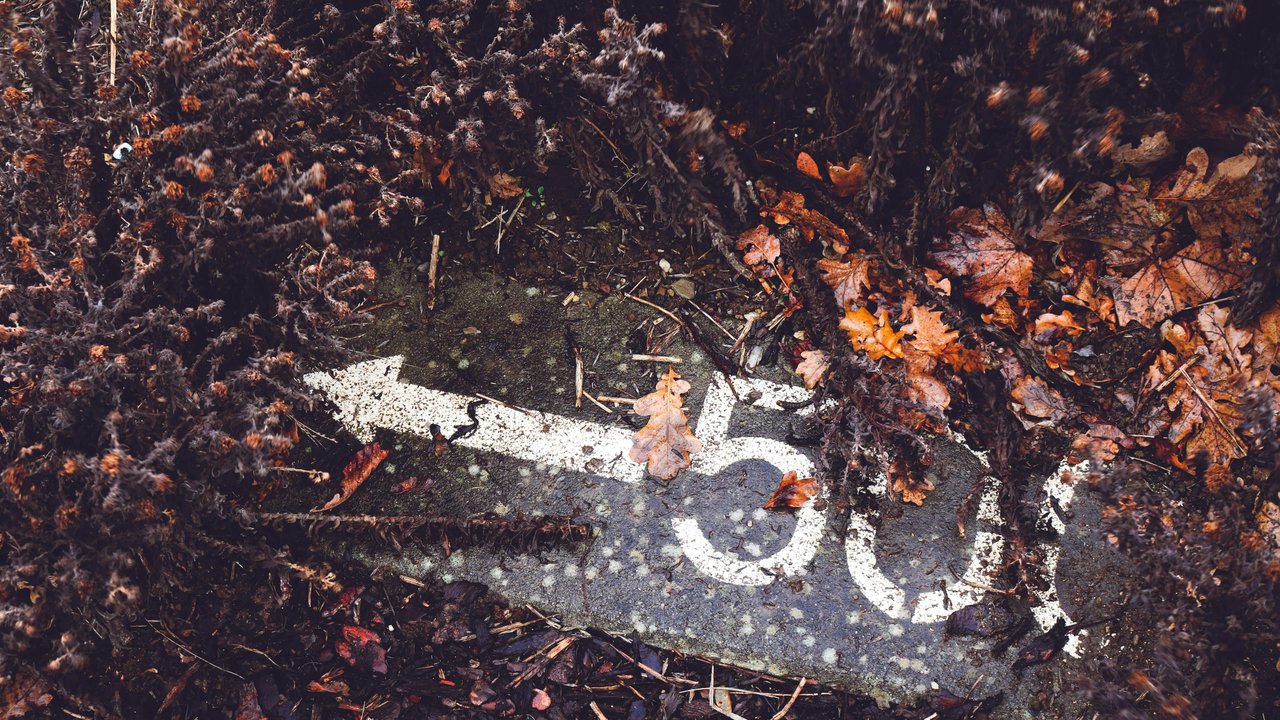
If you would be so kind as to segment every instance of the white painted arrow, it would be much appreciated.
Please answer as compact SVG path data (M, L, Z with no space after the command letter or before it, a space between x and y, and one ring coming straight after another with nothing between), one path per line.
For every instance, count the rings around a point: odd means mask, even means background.
M643 478L644 467L631 462L627 456L632 440L632 432L552 414L485 403L474 409L478 426L475 431L452 442L456 445L505 455L534 463L544 463L560 470L585 472L609 477L635 484ZM455 426L472 424L466 407L478 398L399 382L403 355L356 363L342 370L309 373L303 382L326 395L339 409L336 417L359 439L365 443L372 441L375 427L431 438L431 424L437 424L444 433L451 434Z

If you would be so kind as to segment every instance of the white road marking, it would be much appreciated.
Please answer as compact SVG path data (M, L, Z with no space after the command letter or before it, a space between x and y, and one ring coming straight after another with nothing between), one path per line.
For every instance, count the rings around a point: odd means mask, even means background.
M482 451L498 453L529 462L543 463L561 470L585 472L606 476L629 483L641 482L644 469L627 458L633 434L624 428L615 428L541 412L524 411L486 402L475 409L478 427L474 433L457 439L454 444ZM305 383L327 395L340 408L337 417L362 443L372 441L375 427L431 438L431 425L436 423L447 436L458 426L472 423L465 410L476 398L400 382L398 378L404 359L402 355L355 364L343 370L311 373L302 378Z
M631 484L644 480L644 466L629 461L632 432L553 414L484 403L476 408L477 430L453 443L485 452L493 452L548 467L609 477ZM432 423L450 435L456 426L471 424L465 408L477 398L399 382L403 355L357 363L344 369L306 374L303 382L326 395L339 408L336 416L362 443L372 441L376 427L430 438ZM876 529L864 516L852 512L846 542L846 558L851 577L866 599L888 617L925 625L942 622L952 610L980 601L991 572L1000 561L1005 539L997 532L978 529L964 579L970 582L949 584L945 603L942 589L921 593L913 600L880 570L875 553ZM822 494L796 511L796 526L786 546L768 557L748 560L731 557L713 546L694 517L671 520L683 553L700 572L721 582L742 586L763 586L779 576L805 575L824 533L827 518L813 506L826 495ZM718 375L709 387L695 431L705 448L693 458L691 471L713 476L740 460L764 460L783 473L793 470L802 477L813 477L816 469L806 455L777 440L758 437L728 437L729 422L737 402L724 377ZM755 379L734 379L739 398L758 394L757 405L775 409L779 402L803 402L811 396L806 389ZM1050 588L1036 593L1042 604L1032 610L1040 627L1047 630L1060 616L1070 621L1056 595L1056 572L1061 550L1055 546L1043 546ZM1044 488L1063 510L1069 509L1075 489L1062 480L1063 473L1079 469L1064 463ZM978 523L999 529L996 486L989 484L980 497ZM1081 631L1070 636L1065 651L1079 658ZM1050 509L1051 524L1060 533L1066 530L1064 522ZM812 406L795 411L795 415L812 413Z
M672 525L688 558L697 569L715 580L741 586L762 586L774 581L778 575L795 576L806 574L808 565L816 553L826 525L826 517L813 507L825 495L825 491L798 509L795 515L796 527L786 546L770 556L748 560L733 558L715 549L702 530L696 518L675 518ZM709 388L694 433L703 441L703 451L695 455L690 470L709 476L717 475L735 462L751 459L765 460L778 469L778 479L787 471L795 471L799 477L814 477L815 469L808 457L782 442L760 437L727 438L729 424L736 401L723 375L717 374ZM802 402L810 398L810 392L800 387L782 385L758 379L736 379L732 382L740 398L758 392L757 406L777 409L779 402ZM801 408L796 414L812 413L812 407Z

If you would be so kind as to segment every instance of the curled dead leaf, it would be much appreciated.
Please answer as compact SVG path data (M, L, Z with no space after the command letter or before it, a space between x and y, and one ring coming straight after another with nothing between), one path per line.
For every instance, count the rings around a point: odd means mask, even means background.
M859 157L855 157L849 162L847 167L835 164L828 164L828 173L832 183L834 192L839 197L846 198L854 196L865 186L867 174L866 169L866 159Z
M822 177L817 164L813 158L807 153L802 151L797 155L796 162L796 168L803 174L816 180L821 180Z
M789 471L784 474L779 485L764 505L764 509L800 508L819 494L819 484L815 478L798 478L796 471Z
M340 492L324 505L317 508L313 508L311 512L326 512L344 503L361 486L388 455L388 451L382 449L378 442L374 442L360 449L344 469L340 487Z

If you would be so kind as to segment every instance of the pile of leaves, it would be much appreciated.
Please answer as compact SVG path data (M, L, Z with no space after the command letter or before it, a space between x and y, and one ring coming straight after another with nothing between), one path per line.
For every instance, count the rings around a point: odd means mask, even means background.
M215 605L230 607L233 588L263 588L232 569L242 561L319 581L249 523L248 509L300 474L288 464L299 430L293 415L311 402L296 384L299 360L336 361L374 275L360 257L371 249L415 248L427 227L519 204L536 176L557 175L638 228L655 226L711 244L793 317L804 306L809 339L790 348L806 381L839 402L824 451L823 473L853 500L881 465L902 499L927 503L925 433L959 426L991 452L1013 541L1008 566L1015 591L1040 582L1021 495L1026 477L1065 452L1124 465L1096 483L1110 494L1112 532L1159 589L1146 597L1154 617L1165 617L1161 666L1116 681L1133 692L1105 690L1117 712L1210 713L1275 697L1275 592L1274 471L1275 346L1280 170L1274 103L1280 9L1241 2L966 2L817 0L728 6L667 2L575 6L481 1L76 3L0 2L0 147L0 226L0 675L45 681L100 716L134 712L114 678L94 682L72 672L132 647L160 648L177 642L137 619L175 620L198 594L192 568L227 567ZM655 427L644 455L677 473L698 445L681 425L679 380L672 376L648 409ZM1178 489L1168 498L1137 491L1157 478Z

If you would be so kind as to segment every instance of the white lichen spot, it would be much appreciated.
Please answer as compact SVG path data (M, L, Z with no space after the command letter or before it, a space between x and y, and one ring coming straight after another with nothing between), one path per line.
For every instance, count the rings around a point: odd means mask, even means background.
M852 625L859 624L861 621L861 612L856 610L846 613L846 623Z
M461 567L464 563L464 553L461 551L454 551L449 558L449 564L453 567Z
M754 557L760 557L762 554L762 549L757 543L749 542L744 545L747 552Z
M622 563L616 560L610 560L608 563L608 569L610 573L617 574L623 569Z
M571 578L577 576L579 572L579 567L575 564L569 563L564 566L563 571L564 575Z
M556 580L553 576L547 576L543 578L542 583L543 587L550 588L555 584Z
M536 287L529 287L525 289L525 294L529 297L534 297L540 294L540 289Z
M894 637L900 637L904 634L905 630L903 626L897 623L889 625L888 630L889 634Z
M595 580L598 576L599 572L598 568L594 567L587 567L583 572L584 577L589 581Z
M518 474L523 478L528 478L532 476L532 471L529 467L525 466L521 466L518 470Z
M794 619L800 619L804 618L804 613L801 609L797 608L790 608L789 613L790 617Z
M911 662L909 659L902 657L895 656L891 658L891 661L896 663L903 671L910 669Z
M731 511L728 516L730 520L736 523L742 521L745 515L744 511L741 509L736 509Z
M633 502L630 512L633 516L641 516L645 514L647 504L645 498L639 498Z
M449 573L443 573L441 576L441 580L446 584L451 583L454 578L453 574Z
M609 547L605 546L607 547L602 548L601 553L603 557L607 558L612 557L615 551L613 547Z
M468 466L467 470L468 474L474 477L478 477L481 471L480 465L472 463Z
M396 470L396 465L392 464L388 464L384 466L384 467L387 474L391 475L395 474Z
M637 577L647 577L650 573L650 568L646 565L641 565L636 569L635 573Z
M927 669L922 660L918 659L914 659L910 661L910 665L911 669L919 673L923 674L927 672Z
M457 362L457 368L460 370L465 370L469 368L470 364L470 360L464 357Z
M764 521L767 517L767 512L762 508L757 508L753 511L752 516L755 521L760 522Z
M838 657L838 653L834 648L828 647L823 650L821 657L826 664L834 665L837 661Z
M816 639L812 635L808 635L802 640L802 644L806 647L813 647L816 643Z
M773 637L780 631L780 627L775 624L771 623L766 626L765 630L767 637Z
M500 579L504 575L504 571L499 567L495 567L490 570L489 574L492 578L496 579Z

